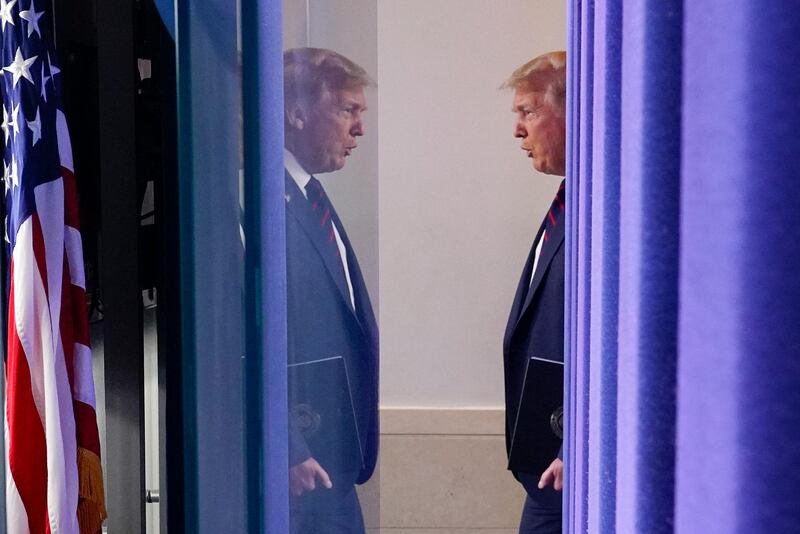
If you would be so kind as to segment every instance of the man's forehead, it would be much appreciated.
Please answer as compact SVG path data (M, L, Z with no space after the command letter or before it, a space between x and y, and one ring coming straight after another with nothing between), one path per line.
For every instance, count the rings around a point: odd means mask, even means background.
M366 109L366 99L363 87L358 87L356 88L345 88L329 91L328 95L331 102L343 105L349 105L354 104L359 106L362 110Z
M348 105L354 104L359 106L362 110L366 108L366 99L362 89L358 91L354 92L347 91L340 94L339 99L340 103Z
M515 91L512 103L512 111L515 111L524 106L541 102L544 97L544 92L536 89L518 88Z

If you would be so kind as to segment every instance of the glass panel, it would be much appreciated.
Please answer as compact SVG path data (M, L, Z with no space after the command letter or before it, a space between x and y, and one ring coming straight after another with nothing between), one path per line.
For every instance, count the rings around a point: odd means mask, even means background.
M490 4L481 0L406 0L399 2L284 0L284 39L291 67L286 69L287 222L290 362L321 366L308 362L338 356L365 366L378 356L361 349L360 332L348 330L349 316L359 317L358 299L349 299L353 277L349 259L358 257L359 276L380 323L380 465L357 491L367 529L515 530L518 526L525 490L506 469L504 333L520 275L537 232L562 178L537 172L515 138L512 90L497 90L514 70L541 53L565 48L564 2L516 0ZM345 119L330 121L343 128L340 146L359 145L338 160L334 142L330 166L319 158L340 130L327 126L325 112L347 100L336 80L350 80L333 65L346 62L337 53L364 70L377 85L366 84L363 94L368 110L359 112L356 131ZM328 371L289 370L290 403L301 437L321 441L326 415L303 401L336 381L334 363ZM296 525L321 516L336 494L317 489L293 499L292 517ZM321 93L315 84L292 88L292 77L307 63L320 66ZM349 385L355 405L373 385L363 375ZM332 430L340 457L346 457L348 435L343 422ZM289 444L297 461L320 454ZM336 207L332 227L325 216L328 202ZM339 251L339 222L349 239ZM363 397L362 412L375 409Z
M242 163L241 90L238 4L227 0L206 0L177 2L178 98L178 133L179 149L183 357L185 528L185 532L246 532L244 340L244 243L246 238L241 223L241 175Z
M293 533L330 532L336 523L346 525L348 532L364 532L365 525L377 527L380 519L376 469L378 446L378 331L375 311L378 305L377 86L376 6L374 2L308 2L284 1L284 62L287 283L290 519Z

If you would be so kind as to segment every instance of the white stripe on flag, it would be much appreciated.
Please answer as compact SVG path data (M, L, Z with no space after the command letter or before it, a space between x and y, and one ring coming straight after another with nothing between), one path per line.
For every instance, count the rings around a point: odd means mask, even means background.
M48 467L47 497L51 534L79 534L77 512L79 487L77 461L76 429L72 395L69 384L62 342L59 335L56 350L45 355L44 361L46 397L46 411L48 423L46 430L47 463Z
M52 339L57 342L60 338L60 323L62 299L62 288L64 264L65 215L63 178L59 178L53 181L42 184L34 188L34 195L41 228L45 251L45 260L47 275L47 288L46 297L49 304Z
M82 251L82 243L80 231L70 226L65 226L65 245L71 280L72 284L80 287L85 290L85 278Z
M57 135L60 163L61 167L67 168L70 172L74 172L73 155L67 122L64 113L58 108L56 117Z
M74 358L74 391L73 395L74 399L96 408L96 404L95 391L93 382L92 357L91 349L85 345L79 343L75 343Z
M6 465L5 473L6 477L6 522L7 532L14 534L30 534L27 515L25 508L8 465ZM7 463L9 456L9 447L10 439L7 419L4 415L5 439L5 457Z
M16 330L26 357L30 373L33 399L44 429L46 425L45 410L45 392L42 357L45 350L52 350L52 344L48 305L43 291L34 291L35 279L40 279L34 254L32 234L33 230L32 218L28 217L18 229L13 257L14 309Z
M48 291L55 345L44 353L43 362L46 418L47 424L45 428L48 472L47 489L47 500L51 534L79 534L77 515L79 485L78 480L76 430L72 393L68 377L60 329L61 297L64 256L63 195L63 183L61 179L35 188L38 209L52 210L48 215L61 211L61 224L59 228L56 220L47 216L47 222L42 222L47 261L48 281L57 281L57 285L48 285ZM44 295L44 288L40 276L35 276L34 290ZM55 209L60 195L62 210ZM59 276L51 276L51 271L59 271ZM46 208L41 207L44 202L52 204ZM56 236L47 233L61 230ZM53 254L53 249L58 250L61 254ZM43 331L48 325L42 325Z

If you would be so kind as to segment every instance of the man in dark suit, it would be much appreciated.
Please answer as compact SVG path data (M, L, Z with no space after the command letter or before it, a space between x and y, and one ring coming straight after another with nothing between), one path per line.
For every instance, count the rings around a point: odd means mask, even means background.
M340 170L364 133L361 114L366 110L364 88L372 83L364 70L344 56L326 49L291 49L284 54L287 275L289 363L312 366L341 357L346 372L317 376L319 383L290 383L290 454L291 530L293 534L362 534L365 530L361 511L354 485L369 480L376 463L378 444L378 329L357 258L340 218L315 175ZM337 404L332 411L329 406L292 405L291 399L301 390L331 391L336 395L322 401ZM355 431L327 426L326 436L314 436L315 430L326 428L322 413L339 413L343 420L355 421ZM327 384L333 376L339 383Z
M527 495L519 530L521 534L561 534L561 497L563 465L560 456L560 436L553 436L548 432L558 433L546 427L532 439L556 445L522 450L512 448L519 417L537 411L536 403L561 404L559 395L563 395L563 368L564 340L564 219L565 184L563 180L555 198L536 235L516 292L504 339L504 362L506 393L506 441L510 457L509 468L526 489ZM565 173L565 111L566 89L565 73L566 57L565 52L552 52L534 58L514 72L504 86L514 89L513 111L516 115L515 134L537 171L562 177ZM532 358L555 362L556 376L545 388L528 370ZM527 383L539 383L539 389L533 391ZM557 410L551 419L556 420L560 417Z

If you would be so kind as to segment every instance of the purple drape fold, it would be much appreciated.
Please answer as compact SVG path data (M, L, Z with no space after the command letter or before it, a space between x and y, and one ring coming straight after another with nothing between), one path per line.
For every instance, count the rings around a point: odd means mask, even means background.
M593 103L594 114L592 138L593 142L591 175L592 205L589 233L592 237L591 260L591 278L597 282L591 284L590 326L591 338L588 360L589 370L589 383L595 385L589 389L589 434L596 446L588 448L589 479L588 492L596 497L589 501L587 525L590 531L613 532L616 515L616 431L617 375L619 266L620 124L621 28L621 0L608 0L595 4L594 60Z
M683 533L781 533L798 532L800 521L800 331L800 249L793 234L800 225L800 71L797 66L800 49L800 3L793 1L697 0L686 5L683 116L681 297L676 531Z
M794 274L800 266L800 249L793 244L793 230L800 225L800 70L793 66L800 54L800 3L792 1L573 0L569 2L567 315L566 320L566 450L565 533L708 533L795 532L800 521L800 341L800 283Z

